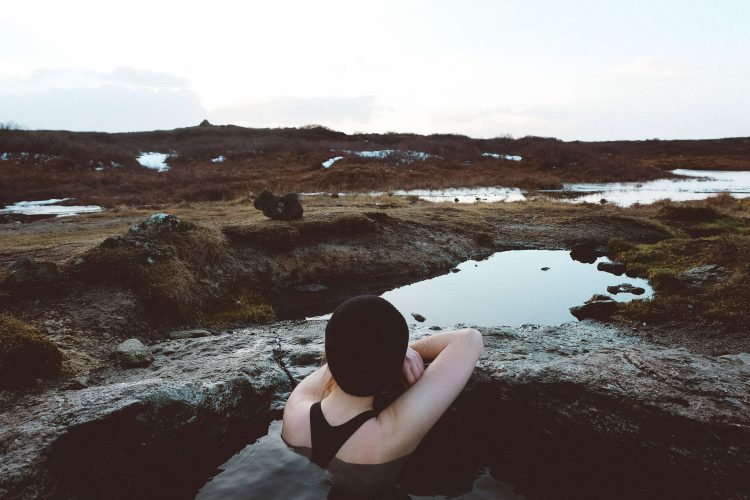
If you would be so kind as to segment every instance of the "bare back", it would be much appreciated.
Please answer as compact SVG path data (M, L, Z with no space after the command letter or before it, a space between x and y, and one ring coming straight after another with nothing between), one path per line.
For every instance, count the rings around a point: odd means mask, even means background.
M371 418L361 425L341 447L335 456L339 460L353 464L381 464L393 461L410 454L456 398L468 380L483 349L481 335L473 328L449 332L444 332L413 343L412 347L431 363L415 383L376 417ZM294 390L288 399L284 412L282 436L287 443L299 447L312 447L310 420L310 410L312 405L320 401L324 419L332 426L340 425L355 416L360 411L336 404L336 397L329 396L322 400L324 388L330 377L329 369L324 365L302 381Z

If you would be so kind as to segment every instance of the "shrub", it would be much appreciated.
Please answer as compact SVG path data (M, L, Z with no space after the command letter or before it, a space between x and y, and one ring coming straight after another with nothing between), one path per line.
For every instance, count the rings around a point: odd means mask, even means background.
M0 314L0 388L17 388L29 385L38 378L55 376L61 370L62 355L55 345L29 325L7 314Z

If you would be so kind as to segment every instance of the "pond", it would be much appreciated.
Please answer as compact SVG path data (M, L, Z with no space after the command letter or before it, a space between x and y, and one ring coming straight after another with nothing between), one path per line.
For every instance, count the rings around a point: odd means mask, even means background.
M324 470L313 464L306 458L288 448L280 437L281 421L273 421L270 426L268 434L240 451L219 467L217 474L205 484L195 498L202 500L259 498L271 500L278 499L316 500L335 497L331 494L331 485ZM477 471L472 486L472 490L450 498L467 499L523 500L523 496L515 492L511 484L499 481L493 477L487 469L483 468ZM410 498L414 500L433 498L447 498L443 496L426 496L408 495L408 492L396 492L387 498ZM456 482L464 483L466 478L457 478Z
M567 250L517 250L499 252L482 261L470 260L460 264L450 273L385 292L381 296L391 302L404 316L412 328L450 328L466 325L481 327L508 326L520 326L524 324L555 325L577 320L569 311L570 307L581 305L595 294L607 294L619 302L650 298L653 292L647 280L614 275L597 269L599 262L609 262L602 256L591 265L572 260ZM625 283L645 289L641 296L628 293L608 294L607 287L616 286ZM327 320L330 314L307 319L312 320ZM417 321L415 315L423 317L425 321Z

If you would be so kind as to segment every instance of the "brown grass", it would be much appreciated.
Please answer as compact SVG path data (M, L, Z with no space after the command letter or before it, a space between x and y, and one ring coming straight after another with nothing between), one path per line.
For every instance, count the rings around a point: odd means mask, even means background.
M23 200L71 197L78 203L100 204L106 207L173 204L183 202L232 200L260 190L310 192L387 191L397 189L490 186L514 186L527 189L559 187L564 182L642 181L668 176L667 169L685 167L750 169L750 143L746 138L711 141L643 141L598 143L568 142L540 137L476 139L458 135L374 134L345 134L320 127L297 129L252 129L230 126L216 127L194 127L169 131L118 134L9 130L0 130L0 143L4 151L52 155L52 159L16 159L0 162L0 205ZM169 160L171 171L160 173L139 166L134 158L142 151L176 152L177 156ZM419 150L436 156L426 161L410 161L398 153L383 159L359 158L343 150ZM520 162L481 157L483 151L523 156ZM345 156L330 169L321 169L321 163L332 156ZM223 154L227 162L215 165L210 159ZM123 167L108 167L113 160ZM95 169L100 163L106 166L102 172Z

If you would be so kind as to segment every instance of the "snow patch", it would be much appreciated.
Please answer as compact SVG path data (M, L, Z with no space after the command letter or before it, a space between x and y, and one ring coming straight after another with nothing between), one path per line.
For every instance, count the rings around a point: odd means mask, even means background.
M137 161L141 166L161 172L168 171L170 168L166 162L167 159L174 155L164 153L150 152L146 152L137 157Z
M342 156L338 156L330 159L326 161L321 164L324 169L328 169L329 168L336 162L344 158Z
M211 160L212 163L222 163L227 159L222 155L212 159Z
M420 151L408 150L403 151L390 149L384 150L362 151L352 151L348 150L344 152L363 158L371 158L384 159L390 156L402 156L406 157L406 161L411 160L426 160L430 158L438 158L438 156L423 152Z
M491 157L497 159L501 159L513 161L521 161L523 157L516 155L510 155L499 153L491 153L487 152L482 154L483 157Z
M63 199L55 199L32 201L23 201L12 204L0 209L0 213L4 213L28 215L54 215L58 217L72 216L84 213L93 213L102 211L102 207L96 205L78 206L63 206L58 204L72 199L70 198L65 198Z

